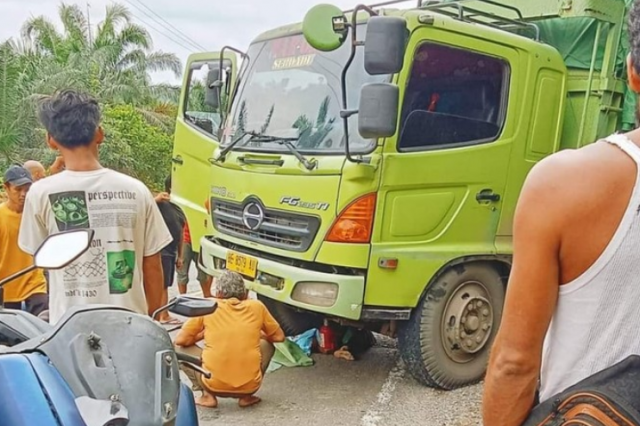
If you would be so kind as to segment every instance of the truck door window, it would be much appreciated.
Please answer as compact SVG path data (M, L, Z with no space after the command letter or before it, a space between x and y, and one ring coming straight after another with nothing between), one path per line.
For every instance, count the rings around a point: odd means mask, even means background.
M497 58L458 48L428 42L420 45L416 52L402 108L399 150L404 151L450 148L465 145L490 142L497 139L502 130L506 110L509 69L507 62Z
M190 67L188 79L188 89L185 96L184 117L185 121L211 135L217 135L220 124L220 115L218 111L205 103L205 86L208 74L211 66L219 67L218 62L210 65L205 62L193 62Z

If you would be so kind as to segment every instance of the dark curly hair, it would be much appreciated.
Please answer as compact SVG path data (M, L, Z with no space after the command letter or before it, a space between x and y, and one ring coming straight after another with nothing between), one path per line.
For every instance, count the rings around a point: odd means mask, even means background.
M100 123L101 115L98 103L94 98L87 94L70 89L66 89L55 93L54 95L42 98L38 104L38 117L51 137L65 148L71 149L89 145L93 140Z

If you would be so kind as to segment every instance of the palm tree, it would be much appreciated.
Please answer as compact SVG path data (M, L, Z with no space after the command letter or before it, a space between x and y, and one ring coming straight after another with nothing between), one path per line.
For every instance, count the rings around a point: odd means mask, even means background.
M175 54L152 50L152 38L145 28L132 22L132 15L125 6L118 4L107 5L104 20L97 25L97 30L93 33L83 12L78 5L69 5L62 3L59 8L59 17L62 23L62 32L58 31L53 23L43 16L33 18L24 24L22 34L23 45L29 46L39 54L50 57L58 64L76 71L75 82L104 102L121 103L129 103L138 106L147 106L154 103L158 96L172 96L177 88L153 85L150 73L157 71L171 71L178 77L181 72L181 63Z
M43 138L38 137L37 121L33 101L42 90L49 85L64 82L68 82L72 79L62 68L52 63L51 59L38 54L27 46L11 41L7 41L0 44L0 153L3 163L14 161L14 147L20 147L22 151L28 153L35 147L41 147Z
M24 110L21 106L24 92L20 84L21 77L21 65L20 56L16 55L9 44L5 43L0 46L0 153L3 155L6 162L10 161L10 155L12 148L18 144L27 130L28 123L24 118L22 113Z
M145 28L135 24L129 11L120 4L107 6L105 18L93 29L89 27L87 18L78 6L62 4L59 8L59 17L62 24L61 32L53 22L42 16L31 19L24 24L21 37L0 43L0 165L27 157L44 159L50 155L43 145L44 131L38 126L33 100L42 95L49 94L60 88L71 87L91 92L103 105L132 104L151 124L161 126L166 133L171 133L174 122L179 89L168 85L154 85L150 74L155 71L170 71L177 75L181 72L180 60L173 54L153 51L151 37Z

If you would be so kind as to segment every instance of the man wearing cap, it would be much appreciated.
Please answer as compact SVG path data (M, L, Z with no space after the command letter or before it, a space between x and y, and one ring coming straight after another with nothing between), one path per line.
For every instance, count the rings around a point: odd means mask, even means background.
M18 245L18 237L26 196L33 182L31 175L23 166L12 166L4 173L4 187L8 200L0 205L0 278L4 278L33 265L33 257L20 249ZM46 281L42 270L37 269L9 283L4 288L4 297L5 307L11 309L21 309L23 301L25 305L25 310L36 316L48 308L48 296L46 290Z

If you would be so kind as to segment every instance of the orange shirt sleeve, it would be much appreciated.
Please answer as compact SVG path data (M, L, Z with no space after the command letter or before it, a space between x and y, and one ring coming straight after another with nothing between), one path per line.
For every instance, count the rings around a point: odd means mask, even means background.
M198 336L204 329L204 317L189 318L183 325L177 339L180 343L184 342L188 342L192 345L198 342Z
M265 306L261 303L260 303L263 314L263 323L262 330L265 334L266 338L269 342L274 343L283 342L285 339L285 335L282 329L278 323Z

